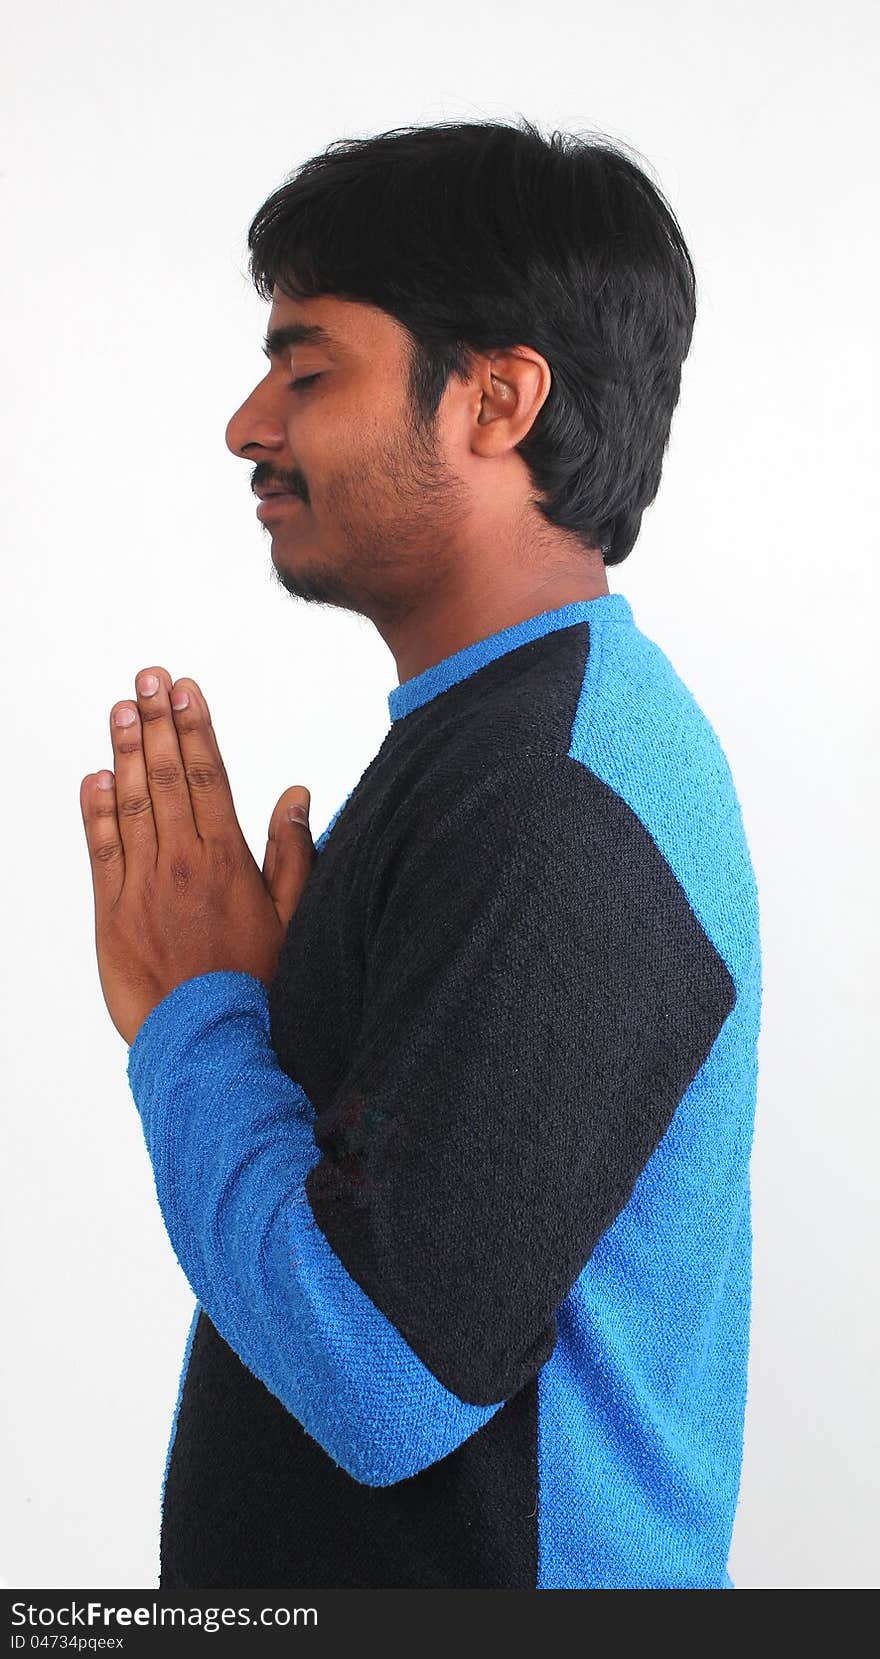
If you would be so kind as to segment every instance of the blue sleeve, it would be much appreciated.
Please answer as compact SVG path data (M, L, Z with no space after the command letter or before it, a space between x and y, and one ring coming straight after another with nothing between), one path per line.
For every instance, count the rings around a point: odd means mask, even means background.
M314 1221L305 1191L305 1177L321 1157L313 1133L314 1113L303 1091L279 1066L270 1042L267 991L261 982L244 972L218 971L189 980L174 989L149 1013L130 1050L127 1073L153 1167L157 1197L172 1247L189 1284L221 1336L339 1466L361 1483L382 1487L404 1479L442 1458L480 1428L499 1408L467 1405L441 1384L347 1272Z

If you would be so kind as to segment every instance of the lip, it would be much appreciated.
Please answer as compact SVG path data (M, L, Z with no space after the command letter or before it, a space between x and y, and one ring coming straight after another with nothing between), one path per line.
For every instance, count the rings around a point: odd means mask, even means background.
M256 516L262 520L270 516L275 512L283 510L292 504L298 506L303 504L301 498L291 493L285 492L277 492L267 496L260 504L256 511Z

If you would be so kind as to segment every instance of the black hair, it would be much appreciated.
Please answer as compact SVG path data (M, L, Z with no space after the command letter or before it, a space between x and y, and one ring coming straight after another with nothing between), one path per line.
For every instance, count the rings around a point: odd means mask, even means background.
M430 426L451 375L467 379L475 353L528 345L546 357L553 378L549 395L518 449L543 500L534 501L548 523L573 532L587 550L600 549L606 566L622 562L636 542L644 510L656 495L695 320L696 276L681 230L663 194L616 142L555 131L548 138L523 117L520 125L452 121L394 129L372 137L339 139L301 165L262 205L249 227L250 277L262 299L271 299L274 286L293 299L326 295L373 304L398 320L411 335L409 393L417 417Z

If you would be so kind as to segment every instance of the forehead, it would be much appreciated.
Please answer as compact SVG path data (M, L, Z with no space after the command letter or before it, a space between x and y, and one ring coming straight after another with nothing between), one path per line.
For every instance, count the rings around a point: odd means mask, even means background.
M402 343L405 332L393 317L371 304L328 296L311 299L292 299L275 286L264 347L274 346L283 350L296 343L312 343L338 355L393 350L396 338Z

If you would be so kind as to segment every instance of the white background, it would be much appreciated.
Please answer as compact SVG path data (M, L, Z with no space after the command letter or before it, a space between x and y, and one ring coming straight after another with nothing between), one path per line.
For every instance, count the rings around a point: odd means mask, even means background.
M517 119L619 139L636 150L679 216L697 270L699 315L660 490L631 555L608 579L671 659L719 733L735 775L760 888L765 978L754 1179L755 1291L745 1464L730 1568L738 1588L876 1586L877 1471L875 1198L877 1133L876 565L878 561L876 115L877 10L869 4L746 3L724 14L703 4L486 4L315 6L70 0L10 8L5 24L0 173L5 247L0 269L3 360L4 1074L5 1370L2 1578L12 1587L153 1587L158 1581L159 1489L193 1299L167 1238L126 1073L127 1050L104 1007L95 963L92 886L78 796L82 776L111 763L108 711L152 662L197 679L209 699L244 831L260 863L271 807L291 782L310 786L316 838L383 740L395 661L368 621L289 598L271 579L268 532L255 520L249 465L227 453L224 426L267 367L258 347L268 311L246 278L246 229L259 204L299 163L334 139L453 117Z

